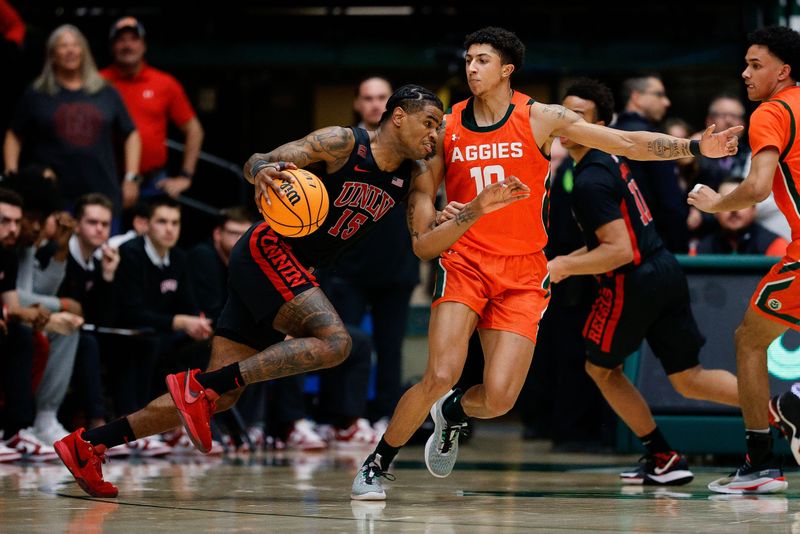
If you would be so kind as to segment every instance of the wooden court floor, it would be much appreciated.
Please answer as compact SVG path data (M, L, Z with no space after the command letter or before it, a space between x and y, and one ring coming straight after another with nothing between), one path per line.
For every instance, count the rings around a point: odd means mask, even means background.
M790 490L785 495L757 497L717 496L706 490L707 481L727 473L729 468L695 467L696 480L689 485L675 488L622 487L616 474L636 461L636 456L569 454L550 454L547 442L522 442L516 430L480 428L474 439L462 449L456 471L447 479L435 479L426 472L419 445L402 450L394 471L398 479L389 486L386 503L352 503L349 498L350 482L365 452L332 451L315 454L269 452L254 456L208 459L204 457L145 461L117 459L104 466L107 477L121 488L118 499L90 499L74 483L65 468L59 464L38 465L0 465L0 532L86 533L113 532L283 532L424 533L574 532L578 531L650 533L800 532L800 475L789 472Z

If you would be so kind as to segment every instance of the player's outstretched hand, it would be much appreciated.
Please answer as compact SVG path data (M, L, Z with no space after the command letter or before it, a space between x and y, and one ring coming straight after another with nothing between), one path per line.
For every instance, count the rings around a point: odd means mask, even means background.
M530 188L513 175L506 179L486 186L473 201L479 214L484 215L493 212L506 206L514 202L528 198L530 195Z
M710 158L718 158L735 155L738 150L738 134L745 128L742 126L735 126L718 133L713 133L717 125L713 124L704 131L700 140L700 150L703 155Z
M688 193L688 203L693 206L702 211L710 213L714 213L716 211L715 207L721 196L711 188L702 184L698 184Z
M253 178L255 189L255 201L257 206L261 207L261 197L263 196L267 204L271 205L270 196L266 193L271 188L276 195L284 196L285 194L280 188L280 183L278 179L283 181L294 182L295 180L294 176L282 171L289 170L296 170L297 166L293 163L289 162L272 162L259 170Z

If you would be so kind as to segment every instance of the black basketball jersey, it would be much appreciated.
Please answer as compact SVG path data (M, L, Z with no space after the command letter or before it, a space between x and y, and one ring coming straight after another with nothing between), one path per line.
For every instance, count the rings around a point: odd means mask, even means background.
M353 150L346 164L339 170L331 174L321 176L330 198L329 212L325 221L314 233L303 237L293 238L287 237L283 240L291 246L293 253L307 267L323 267L333 262L337 256L363 236L391 210L407 198L410 186L413 160L405 160L396 171L386 172L379 169L372 154L368 132L364 128L352 127L355 141Z
M639 264L664 246L655 229L652 216L625 160L592 148L574 169L573 210L575 217L583 232L585 241L590 251L599 245L595 232L599 227L618 219L624 219L632 245L634 257L632 262L616 270L625 271Z

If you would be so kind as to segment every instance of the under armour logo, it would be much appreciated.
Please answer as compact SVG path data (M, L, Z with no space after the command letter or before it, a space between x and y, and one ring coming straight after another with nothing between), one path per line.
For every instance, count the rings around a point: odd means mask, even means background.
M451 135L451 141L454 142L458 139L458 135L454 133L454 134Z

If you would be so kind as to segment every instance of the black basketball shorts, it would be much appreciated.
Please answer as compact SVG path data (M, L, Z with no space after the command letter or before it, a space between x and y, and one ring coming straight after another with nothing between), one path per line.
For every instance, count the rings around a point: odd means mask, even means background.
M281 306L303 292L318 286L316 279L294 256L289 245L265 223L261 222L254 225L240 238L232 250L229 262L228 284L229 296L217 322L216 334L260 350L283 340L286 335L275 330L272 324Z
M665 250L660 250L631 271L601 278L597 296L584 327L583 333L589 361L601 367L612 369L622 364L625 358L640 348L645 338L668 375L699 365L699 352L705 342L691 311L688 287L685 275L674 256Z

